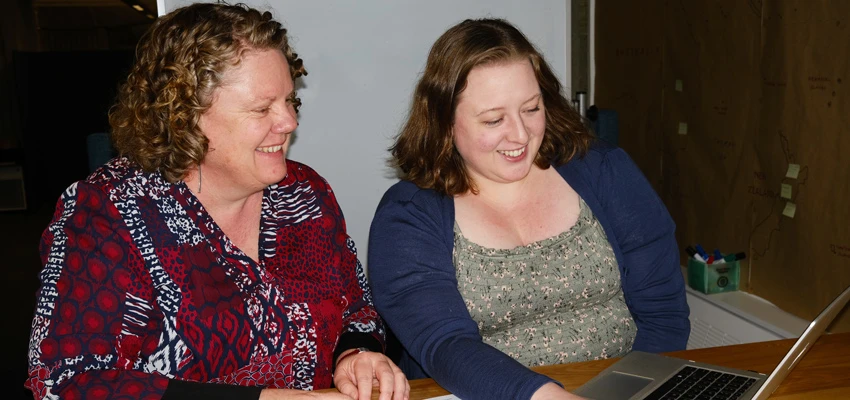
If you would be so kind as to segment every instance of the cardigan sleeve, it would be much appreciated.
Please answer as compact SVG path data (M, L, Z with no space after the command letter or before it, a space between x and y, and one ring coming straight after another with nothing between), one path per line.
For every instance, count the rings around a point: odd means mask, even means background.
M684 350L690 333L689 312L685 294L684 281L679 262L679 252L675 237L675 225L663 203L636 165L622 149L615 149L604 154L598 178L598 196L622 254L624 295L638 329L633 349L650 352Z
M508 356L483 342L476 324L471 318L458 290L452 256L452 234L453 214L448 199L431 191L417 190L410 182L401 182L390 189L381 201L371 226L369 245L369 274L376 306L401 343L426 372L442 386L463 399L528 399L541 386L553 380L530 370Z

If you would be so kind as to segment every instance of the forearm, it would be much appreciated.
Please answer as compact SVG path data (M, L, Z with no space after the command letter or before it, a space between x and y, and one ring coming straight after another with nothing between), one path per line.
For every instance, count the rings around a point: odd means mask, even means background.
M169 385L169 379L165 376L130 370L100 369L68 373L72 369L59 366L48 368L42 366L30 367L30 377L25 386L31 389L36 399L55 398L131 398L158 399L163 396Z
M431 286L430 290L409 290L397 298L384 299L377 304L389 303L381 311L405 348L428 375L449 391L464 399L529 399L537 389L552 380L532 371L502 352L484 343L478 333L477 326L468 315L456 291Z
M193 382L174 379L170 379L166 390L162 397L162 400L192 400L196 399L217 400L255 400L260 399L263 388L257 387Z
M447 340L433 352L432 360L423 360L427 372L442 386L459 397L465 399L530 399L536 391L548 383L555 383L552 379L532 371L507 355L475 338L455 338Z
M361 280L359 275L364 273L358 261L356 268L358 279L351 279L357 284L351 284L344 298L349 299L356 299L349 304L344 314L342 332L340 338L335 347L333 356L334 366L341 353L347 350L358 348L366 348L374 352L384 352L386 336L384 324L371 301L371 296L369 292L369 288L365 283L365 274Z
M654 282L653 290L646 291L638 296L634 296L630 309L636 322L638 330L633 346L634 350L653 352L662 352L683 350L686 346L690 331L689 312L681 272L675 271L669 274L667 279Z
M657 230L654 238L646 244L626 253L627 266L633 268L628 279L628 291L626 295L630 302L630 308L638 327L638 331L633 348L640 351L659 352L681 350L685 348L690 331L689 312L685 294L684 281L679 264L678 247L674 236L675 228L668 215L664 215L658 219L664 222L655 224Z
M585 398L570 393L554 382L552 383L548 383L540 387L531 398L531 400L580 400Z

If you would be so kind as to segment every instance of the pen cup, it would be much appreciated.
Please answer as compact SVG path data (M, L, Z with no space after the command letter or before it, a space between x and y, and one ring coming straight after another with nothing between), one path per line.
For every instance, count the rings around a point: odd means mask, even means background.
M706 264L694 259L689 259L687 271L688 283L690 287L703 293L709 294L726 292L738 290L740 277L740 266L739 261L728 262L721 264Z

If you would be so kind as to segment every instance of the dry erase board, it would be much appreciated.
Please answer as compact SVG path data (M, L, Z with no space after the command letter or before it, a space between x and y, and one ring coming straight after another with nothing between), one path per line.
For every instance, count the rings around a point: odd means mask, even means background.
M299 91L303 104L295 140L289 152L289 158L309 165L326 178L333 188L345 215L349 234L358 246L360 260L365 263L368 231L376 206L385 190L397 180L386 164L389 154L387 150L405 118L412 90L422 70L431 44L450 26L467 18L491 16L505 18L517 25L544 54L567 88L571 74L569 62L570 0L542 0L538 1L492 0L453 1L447 0L415 1L368 0L342 1L246 0L245 3L262 10L269 10L289 30L295 50L303 60L309 73ZM184 0L159 0L160 15L193 1Z

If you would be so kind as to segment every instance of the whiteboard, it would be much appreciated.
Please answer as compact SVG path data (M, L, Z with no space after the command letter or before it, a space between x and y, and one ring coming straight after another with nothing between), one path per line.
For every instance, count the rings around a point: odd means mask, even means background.
M382 195L397 179L387 163L390 155L387 149L404 122L415 84L423 69L431 45L449 27L467 18L494 17L504 18L516 25L542 52L569 93L570 65L570 0L444 0L416 1L368 0L348 1L242 0L246 4L261 10L269 10L289 31L292 46L303 60L309 75L302 78L297 90L303 104L299 116L299 124L288 158L307 164L328 180L336 195L345 216L349 234L358 246L360 261L366 263L368 231L375 209ZM160 15L193 2L188 0L158 0Z

